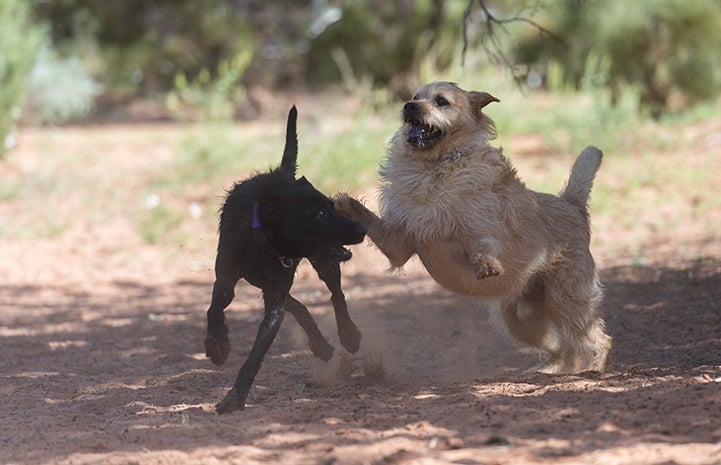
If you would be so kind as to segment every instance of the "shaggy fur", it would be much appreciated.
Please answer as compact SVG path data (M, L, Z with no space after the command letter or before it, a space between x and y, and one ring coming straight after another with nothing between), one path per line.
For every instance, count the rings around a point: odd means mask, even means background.
M388 258L393 267L400 267L416 253L435 281L457 293L480 298L488 307L500 313L511 334L522 342L547 353L547 359L533 370L549 373L573 373L589 370L604 370L610 359L611 338L604 333L604 323L597 311L602 295L597 270L589 249L590 229L587 203L595 174L601 163L602 153L594 147L585 148L574 164L567 185L558 197L528 190L501 151L488 144L495 136L494 122L481 111L485 105L499 100L485 92L468 92L451 83L438 82L421 87L403 109L403 124L391 140L388 155L381 167L380 218L350 196L339 196L335 201L337 210L367 226L369 237Z
M361 333L350 318L341 285L340 262L351 258L351 252L342 246L362 242L366 228L335 211L331 200L312 186L305 178L295 179L297 151L296 121L297 113L294 106L288 116L285 150L280 167L265 173L257 174L235 185L229 192L221 210L218 249L215 265L216 278L207 315L206 355L218 366L224 363L231 349L223 310L233 301L235 284L242 278L263 291L265 314L250 354L238 374L233 388L216 407L217 413L227 413L244 407L247 396L264 357L279 330L285 310L292 314L307 334L312 352L326 362L332 357L334 349L324 337L306 307L289 294L296 270L301 258L307 258L331 292L340 342L349 352L354 353L359 349Z

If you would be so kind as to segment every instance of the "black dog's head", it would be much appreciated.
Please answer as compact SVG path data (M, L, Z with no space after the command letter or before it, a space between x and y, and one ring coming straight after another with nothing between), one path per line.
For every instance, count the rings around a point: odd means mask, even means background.
M361 224L345 217L335 210L331 200L312 186L312 184L303 177L262 199L258 206L258 218L271 246L284 255L290 257L324 257L346 262L353 254L343 246L362 242L367 231Z

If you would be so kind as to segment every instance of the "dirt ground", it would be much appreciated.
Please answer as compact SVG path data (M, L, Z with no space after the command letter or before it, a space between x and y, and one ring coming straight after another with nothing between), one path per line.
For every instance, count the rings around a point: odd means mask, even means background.
M259 291L242 282L227 314L233 351L224 367L214 367L203 355L205 312L210 296L215 235L203 229L205 246L193 250L147 245L122 215L89 228L83 220L50 237L0 236L0 464L376 464L717 464L721 463L721 245L717 236L693 233L680 238L676 229L644 238L645 249L655 251L641 259L611 244L633 240L602 227L594 233L605 237L594 248L606 289L603 311L615 347L609 372L562 376L522 374L538 357L494 331L485 310L472 301L444 292L414 260L402 273L386 274L386 262L374 247L354 246L354 258L344 266L344 286L352 315L362 329L364 340L354 366L360 367L363 358L382 360L386 377L369 380L358 368L348 380L335 377L339 356L326 365L314 359L296 322L288 316L256 379L256 388L245 411L216 416L214 406L229 388L250 347L263 312ZM300 267L293 294L307 304L337 348L329 295L308 265ZM40 151L41 129L22 132L18 151L0 165L5 180L47 162ZM5 224L24 219L19 200L0 201L0 218ZM145 154L129 152L114 176L131 176ZM93 129L77 129L53 143L66 146ZM103 164L118 163L117 158L88 165L90 172ZM59 208L51 200L35 209Z

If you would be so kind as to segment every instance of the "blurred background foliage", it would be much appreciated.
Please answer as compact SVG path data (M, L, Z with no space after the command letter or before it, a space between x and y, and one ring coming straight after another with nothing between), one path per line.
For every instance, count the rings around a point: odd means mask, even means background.
M539 19L563 41L556 41L547 36L527 35L519 40L518 61L529 65L528 74L540 76L551 89L566 85L578 90L590 87L602 87L607 90L612 103L618 102L624 87L632 89L638 96L641 110L648 111L655 119L674 107L683 107L718 96L721 89L721 14L721 3L710 0L689 1L683 0L639 0L632 2L620 0L594 1L561 0L554 2L545 2ZM555 82L548 79L552 74L557 78Z
M0 0L0 156L8 149L15 145L14 138L15 126L20 116L28 86L30 73L44 39L44 30L33 22L30 16L30 10L25 0Z
M0 0L0 133L5 147L12 145L12 129L24 106L24 122L57 124L118 116L129 102L145 99L161 104L166 118L188 121L227 120L256 116L264 109L255 89L277 92L305 90L316 92L332 87L348 91L371 90L387 98L407 96L413 88L428 78L443 77L450 68L459 66L462 48L467 40L464 66L469 70L503 66L522 89L533 92L602 91L612 106L618 104L631 92L639 110L655 118L719 96L721 84L721 5L717 0L603 0L399 0L391 3L385 0L169 0L108 2L104 0ZM496 19L518 19L510 22L491 22L488 15Z
M302 142L302 171L324 192L359 189L363 193L377 181L377 163L398 123L400 103L421 83L439 79L456 81L466 88L490 91L503 102L487 107L510 157L525 153L541 154L537 165L523 175L532 188L553 193L564 182L570 159L551 164L549 156L569 157L591 142L609 154L605 182L594 190L594 220L623 227L641 222L662 231L701 217L712 231L719 231L719 197L715 195L717 155L721 76L721 3L717 0L353 0L124 0L0 0L0 154L15 145L17 126L163 121L183 124L114 126L62 131L77 140L72 144L53 142L54 130L28 131L48 153L28 177L5 173L0 186L0 206L19 201L27 211L51 198L57 203L37 222L29 218L13 227L0 219L0 234L55 236L76 224L74 206L96 203L98 222L106 221L108 205L131 217L146 242L185 241L197 220L214 230L218 186L229 186L239 175L274 165L282 148L285 113L291 101L299 105ZM109 182L104 179L127 171L93 173L105 156L123 162L129 151L142 160L138 170ZM688 216L673 209L657 215L656 192L660 198L689 198ZM688 165L658 160L659 153L676 161L690 147L696 151ZM93 186L74 203L68 202L80 180ZM689 136L700 140L687 147Z

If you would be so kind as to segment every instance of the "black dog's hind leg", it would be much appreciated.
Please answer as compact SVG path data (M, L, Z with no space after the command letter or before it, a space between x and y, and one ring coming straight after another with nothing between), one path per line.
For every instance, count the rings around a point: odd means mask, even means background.
M216 280L213 287L211 303L207 313L207 333L204 343L207 357L216 365L222 365L226 360L231 348L228 336L228 330L225 320L224 309L230 304L234 297L234 289L241 275L235 266L227 259L227 255L219 252L216 262L215 268Z
M270 295L264 291L265 314L258 331L254 344L248 357L239 372L233 387L222 401L216 405L216 412L221 414L244 408L248 394L265 355L275 338L281 325L284 313L283 304L286 295Z
M317 357L326 362L332 358L334 351L333 347L322 334L311 314L305 306L296 299L289 295L286 300L285 310L292 314L305 332L308 338L311 351Z
M234 295L234 291L233 286L228 283L224 283L220 280L216 280L213 287L211 304L207 312L207 333L204 341L206 356L210 358L212 362L217 365L222 365L226 360L231 348L228 336L228 328L225 322L225 318L224 309L232 302Z
M314 258L310 260L313 267L317 272L319 277L326 285L331 292L331 301L334 309L340 342L346 350L351 353L356 353L359 349L361 337L361 332L353 322L348 312L347 305L344 294L341 287L341 279L340 264L336 261Z

